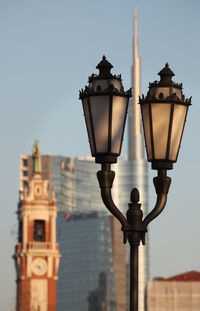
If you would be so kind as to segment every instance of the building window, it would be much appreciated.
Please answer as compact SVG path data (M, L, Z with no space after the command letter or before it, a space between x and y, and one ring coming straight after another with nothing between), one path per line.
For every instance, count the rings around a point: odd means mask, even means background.
M27 170L23 170L23 176L28 176L28 171Z
M23 166L27 167L28 165L28 159L23 159Z
M19 229L18 234L18 242L22 243L22 220L20 220L19 223L19 228L18 231Z
M23 185L24 189L26 187L28 187L28 181L23 181Z
M35 220L34 223L34 241L43 242L45 241L45 221L43 220Z

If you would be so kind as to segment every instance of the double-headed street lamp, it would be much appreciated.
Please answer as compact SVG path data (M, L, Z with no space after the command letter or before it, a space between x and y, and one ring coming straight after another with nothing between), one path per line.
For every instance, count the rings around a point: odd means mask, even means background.
M146 146L148 161L152 163L152 169L158 170L158 176L153 179L157 195L157 201L155 206L151 212L143 219L143 215L139 201L139 191L135 188L131 191L129 208L125 217L113 202L111 190L115 174L111 169L111 164L117 162L117 157L120 155L129 100L131 96L131 89L125 92L122 83L121 75L117 76L110 72L113 66L107 61L104 55L102 59L96 68L100 70L98 75L92 74L89 78L89 85L85 89L80 91L80 98L82 101L86 124L92 156L95 157L96 163L101 163L101 170L97 172L97 176L101 190L102 200L109 211L120 221L124 235L124 243L129 242L130 246L130 311L138 311L138 247L141 241L145 245L145 235L149 223L161 213L165 206L167 198L167 194L171 183L171 178L166 175L166 171L173 168L173 163L176 162L186 119L188 108L191 103L191 98L186 100L182 92L182 84L178 84L172 81L174 74L167 64L158 74L160 75L160 80L149 84L149 90L146 97L142 96L139 100L141 108L142 117Z

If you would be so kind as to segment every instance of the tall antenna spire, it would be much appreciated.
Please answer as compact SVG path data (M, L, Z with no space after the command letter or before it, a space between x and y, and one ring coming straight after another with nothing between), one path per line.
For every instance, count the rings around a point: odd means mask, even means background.
M132 100L129 105L128 126L128 156L130 172L130 185L134 185L134 187L137 187L140 193L140 197L142 204L142 208L144 215L148 215L148 179L147 162L144 156L144 143L142 131L140 112L139 98L140 92L140 60L138 50L137 15L137 10L134 6L134 15L133 48L133 56L132 77L132 81L133 95ZM139 276L138 274L139 285L138 310L143 311L145 310L144 300L145 294L145 289L146 283L149 277L148 272L149 268L148 261L148 246L143 246L141 245L139 249L140 256L139 263Z
M137 26L137 8L135 5L134 10L134 47L133 45L134 51L134 57L138 57L138 41Z
M143 158L143 148L142 144L143 140L141 133L141 132L140 109L138 104L139 100L140 90L140 59L138 55L138 45L137 22L137 9L135 5L134 10L134 27L133 50L133 55L132 78L132 82L133 94L132 101L129 108L129 114L128 123L129 121L128 130L128 156L129 160L135 160L141 158Z

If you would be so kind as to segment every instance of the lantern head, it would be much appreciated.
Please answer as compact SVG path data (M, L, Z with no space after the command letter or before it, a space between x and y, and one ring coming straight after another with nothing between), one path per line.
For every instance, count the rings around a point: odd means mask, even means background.
M182 84L178 84L172 81L174 74L167 63L163 69L158 73L160 76L160 81L155 81L149 84L149 90L146 97L142 96L139 100L141 108L143 125L145 138L148 161L152 162L152 169L173 169L173 163L177 161L178 153L180 146L189 105L191 105L191 99L186 99L182 92Z
M122 83L121 75L117 76L112 74L110 71L113 66L107 61L104 55L102 59L96 68L100 70L98 75L92 74L89 78L89 85L80 91L80 98L82 102L91 151L92 156L96 158L96 163L113 163L117 162L117 157L120 155L128 106L128 102L131 95L131 89L125 92Z

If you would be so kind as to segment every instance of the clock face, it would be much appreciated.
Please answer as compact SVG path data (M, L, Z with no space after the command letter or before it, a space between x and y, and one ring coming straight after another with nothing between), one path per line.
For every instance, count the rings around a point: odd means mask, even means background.
M39 259L35 259L32 263L32 269L33 273L39 276L40 276L46 273L47 271L47 264L45 260L41 258L37 258Z

